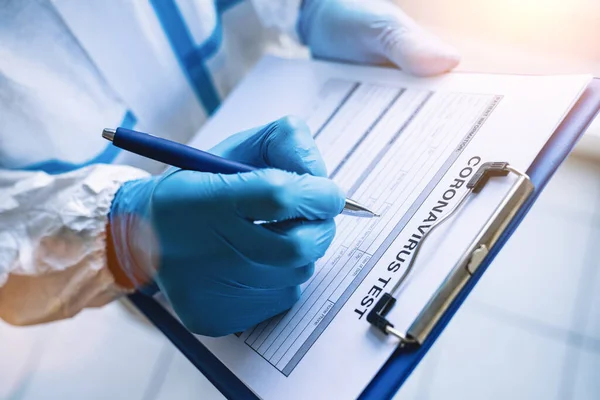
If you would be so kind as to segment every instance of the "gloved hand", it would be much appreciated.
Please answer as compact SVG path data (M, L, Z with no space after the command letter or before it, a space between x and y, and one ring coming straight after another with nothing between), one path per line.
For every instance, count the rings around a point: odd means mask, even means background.
M427 32L391 2L386 0L304 0L299 20L298 30L301 40L308 46L315 57L365 64L384 64L391 63L412 74L424 76L439 74L453 69L459 63L459 56L456 50L441 42L438 38Z
M340 213L345 203L344 194L326 175L324 163L306 125L292 118L284 118L262 127L238 134L216 146L211 152L244 163L265 169L233 175L211 174L174 169L161 176L126 183L116 194L110 214L110 226L116 254L123 268L134 279L141 277L140 269L152 276L186 327L195 333L212 336L220 336L244 330L291 307L301 295L299 285L308 280L313 273L315 261L324 255L335 234L334 217ZM279 221L273 223L257 224L253 221ZM149 265L156 269L156 273L147 270Z

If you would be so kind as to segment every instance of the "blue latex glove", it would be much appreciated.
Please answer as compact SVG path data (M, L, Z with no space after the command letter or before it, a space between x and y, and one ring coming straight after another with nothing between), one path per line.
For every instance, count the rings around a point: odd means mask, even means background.
M423 29L413 20L401 11L399 7L387 0L304 0L298 26L298 32L303 42L308 46L315 57L365 64L393 64L410 73L423 76L439 74L450 70L458 64L459 58L457 51Z
M187 328L201 335L219 336L241 331L290 308L299 298L301 284L308 280L313 273L315 261L322 257L334 238L335 226L333 218L342 211L345 201L344 193L327 177L324 163L306 125L293 119L285 118L262 127L238 134L216 146L211 152L227 158L266 169L234 175L211 174L174 169L161 176L126 183L117 193L110 214L110 226L118 258L130 276L140 276L140 270L152 265L157 271L153 278ZM267 224L255 224L254 221L280 221Z

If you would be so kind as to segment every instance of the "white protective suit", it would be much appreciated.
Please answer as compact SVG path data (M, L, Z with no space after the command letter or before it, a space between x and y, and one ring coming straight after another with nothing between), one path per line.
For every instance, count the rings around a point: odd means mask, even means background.
M114 195L123 182L147 176L161 168L158 164L116 149L101 137L102 128L120 126L160 134L179 142L187 142L236 83L269 47L296 53L299 48L296 30L302 0L0 0L0 318L18 325L38 323L72 316L85 307L100 306L131 290L106 260L112 256L107 249L107 217ZM458 62L453 53L440 49L438 42L419 30L413 21L387 3L357 0L348 4L380 8L384 16L372 19L361 28L372 34L389 59L413 72L427 74L446 71ZM365 53L376 52L373 45L359 36L348 39L366 46ZM343 44L348 32L343 29L333 35ZM325 20L320 27L337 27L334 18ZM346 49L333 43L331 53L344 53ZM395 18L392 29L384 18ZM346 16L334 10L332 16Z
M118 150L100 137L103 127L121 126L168 135L173 140L185 142L195 133L221 100L270 44L282 39L281 32L293 38L301 0L150 0L117 0L95 1L65 0L0 0L0 317L13 324L30 324L72 316L85 307L103 305L124 293L107 268L105 249L107 215L115 192L124 181L147 176L149 171L157 172L158 165Z

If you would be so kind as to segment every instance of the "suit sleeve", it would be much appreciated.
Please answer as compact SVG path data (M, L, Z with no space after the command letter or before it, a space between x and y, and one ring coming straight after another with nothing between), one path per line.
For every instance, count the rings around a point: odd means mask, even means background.
M263 25L267 28L274 29L286 34L299 41L297 27L303 0L250 0Z
M28 325L72 317L84 308L101 306L126 293L128 289L120 286L108 267L106 249L107 220L113 197L121 185L126 181L146 177L146 172L127 166L98 164L63 174L51 175L41 172L14 171L0 169L0 318L14 325Z

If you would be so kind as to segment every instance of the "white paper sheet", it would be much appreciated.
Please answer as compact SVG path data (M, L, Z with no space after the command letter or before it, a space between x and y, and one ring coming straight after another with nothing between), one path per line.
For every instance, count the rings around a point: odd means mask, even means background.
M329 251L318 263L314 276L304 285L302 298L288 313L262 323L238 336L215 338L197 337L259 396L266 399L356 398L395 349L396 342L376 332L366 321L366 315L380 296L389 289L400 276L406 263L396 264L403 256L402 250L411 248L411 237L432 213L437 217L452 206L464 189L461 180L472 176L477 166L486 161L507 161L517 168L526 170L589 81L589 76L534 77L459 73L428 79L411 77L397 70L305 61L265 58L233 94L191 144L206 150L230 134L291 114L300 115L308 121L327 164L330 176L346 190L349 196L382 213L382 218L370 220L341 216L337 219L338 233ZM388 318L399 331L406 331L490 214L510 185L510 179L492 181L465 209L431 237Z

